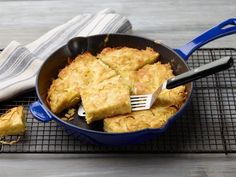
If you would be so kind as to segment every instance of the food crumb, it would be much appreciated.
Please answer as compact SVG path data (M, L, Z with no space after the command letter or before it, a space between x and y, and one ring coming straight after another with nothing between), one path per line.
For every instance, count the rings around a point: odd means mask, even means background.
M20 136L15 140L8 141L2 140L0 138L0 144L7 145L13 145L19 142L21 138Z
M74 117L69 118L69 122L70 121L74 120Z
M68 110L67 113L66 112L64 116L66 116L61 118L61 119L65 121L70 121L74 120L74 117L73 117L76 111L76 109L72 108Z
M71 115L66 113L65 116L66 117L68 118L72 116Z
M69 120L65 117L60 118L65 121Z

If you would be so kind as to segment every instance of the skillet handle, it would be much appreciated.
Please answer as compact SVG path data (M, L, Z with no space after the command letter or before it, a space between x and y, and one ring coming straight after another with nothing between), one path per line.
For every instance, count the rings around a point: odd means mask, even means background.
M52 120L52 117L39 101L35 101L37 102L32 103L29 108L30 110L30 111L35 118L40 121L44 122L48 122Z
M194 51L198 49L205 44L209 42L218 38L236 33L236 20L235 18L231 18L221 23L205 32L191 41L179 48L175 49L175 50L183 59L187 61L189 57Z

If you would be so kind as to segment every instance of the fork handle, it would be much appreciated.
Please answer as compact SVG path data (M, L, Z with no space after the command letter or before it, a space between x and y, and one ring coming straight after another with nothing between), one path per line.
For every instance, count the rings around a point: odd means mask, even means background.
M176 87L190 82L207 76L213 74L214 74L220 71L225 70L229 68L233 65L233 58L228 56L229 57L224 57L220 59L202 66L184 73L172 78L168 80L167 79L167 83L166 88L169 89L174 88Z

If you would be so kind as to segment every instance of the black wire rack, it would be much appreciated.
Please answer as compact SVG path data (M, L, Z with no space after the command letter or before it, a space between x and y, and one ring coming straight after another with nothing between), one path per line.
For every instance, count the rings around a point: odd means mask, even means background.
M0 103L0 113L4 113L8 109L18 105L23 105L26 111L27 121L27 130L21 141L14 145L0 145L0 152L8 153L13 152L18 152L33 153L38 152L51 153L55 152L60 153L109 153L196 153L232 153L236 152L236 63L233 67L226 71L202 79L195 82L195 87L191 104L182 117L176 120L176 122L170 126L166 132L152 140L141 144L119 147L113 147L99 146L88 144L81 139L76 139L68 134L53 121L46 123L40 122L33 118L28 109L30 104L37 99L34 91L25 94L12 100ZM191 68L195 68L204 64L220 58L224 56L231 56L236 59L236 49L225 48L209 49L201 49L195 52L190 58L188 63ZM15 136L9 136L4 140L12 140L18 138Z

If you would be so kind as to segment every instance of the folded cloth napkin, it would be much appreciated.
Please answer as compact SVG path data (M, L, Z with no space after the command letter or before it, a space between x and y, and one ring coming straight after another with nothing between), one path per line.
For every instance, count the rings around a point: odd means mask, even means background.
M64 45L72 38L78 36L85 36L97 34L108 33L123 33L127 32L131 30L131 25L129 21L124 17L120 15L109 9L106 9L101 11L96 14L82 14L75 17L66 23L55 28L45 34L38 39L29 44L25 46L16 41L12 41L0 54L0 101L2 101L17 95L30 89L34 88L37 73L41 65L45 59L57 49Z

